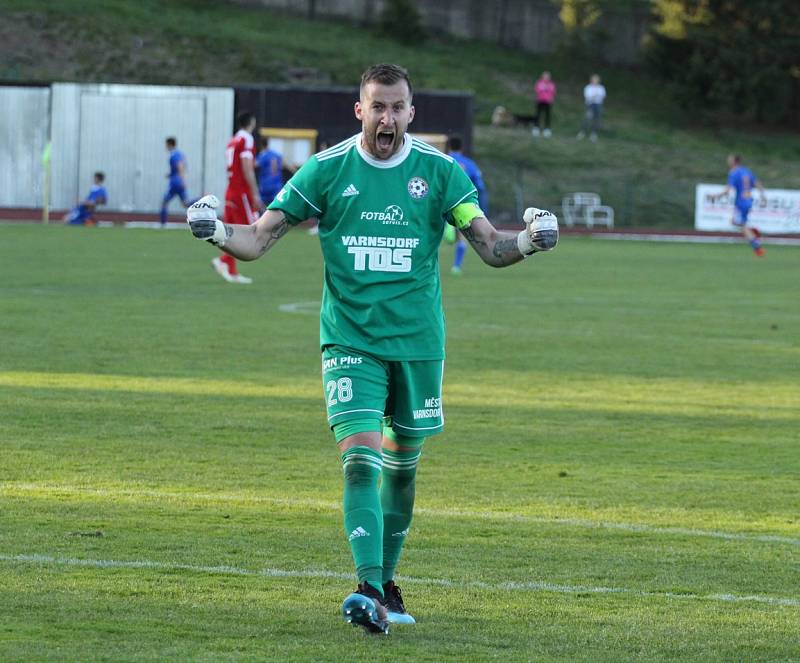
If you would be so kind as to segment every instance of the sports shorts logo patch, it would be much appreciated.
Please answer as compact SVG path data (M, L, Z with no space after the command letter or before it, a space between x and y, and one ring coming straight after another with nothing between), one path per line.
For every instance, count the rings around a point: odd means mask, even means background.
M409 180L407 187L409 193L413 199L420 199L426 196L429 191L428 183L420 177L414 177Z

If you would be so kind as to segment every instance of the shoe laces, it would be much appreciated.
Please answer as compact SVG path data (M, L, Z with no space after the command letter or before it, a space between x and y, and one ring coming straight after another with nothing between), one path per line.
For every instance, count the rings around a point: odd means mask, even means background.
M358 584L357 593L358 593L378 601L383 604L385 602L385 598L381 596L380 592L369 583L368 582L364 582Z
M390 581L384 585L384 591L386 596L387 602L390 598L397 602L401 607L404 605L402 595L400 589L393 581Z

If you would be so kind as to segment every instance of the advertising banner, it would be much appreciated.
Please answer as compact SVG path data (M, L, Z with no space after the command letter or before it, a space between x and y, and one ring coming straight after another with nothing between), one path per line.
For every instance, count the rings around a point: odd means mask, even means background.
M754 203L748 218L748 225L755 226L762 234L800 234L800 190L766 189L766 205L762 202L760 192L754 191ZM695 229L702 231L735 231L736 227L731 224L734 212L733 193L712 202L711 197L725 189L725 184L698 184L696 188L695 215Z

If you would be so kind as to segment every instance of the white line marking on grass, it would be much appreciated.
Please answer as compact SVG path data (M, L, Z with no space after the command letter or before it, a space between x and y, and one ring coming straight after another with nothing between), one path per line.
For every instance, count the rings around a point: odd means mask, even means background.
M427 509L423 508L416 509L417 513L428 513L432 515L497 520L510 520L514 521L546 523L594 529L607 529L654 534L669 534L729 540L787 544L800 547L800 539L796 539L777 535L759 535L692 528L665 526L657 526L633 523L604 521L595 521L583 519L530 516L519 514L499 512L487 512L452 509Z
M645 597L713 601L739 603L752 602L779 606L800 607L800 599L759 595L709 594L697 594L647 591L616 587L596 587L580 585L565 585L541 581L492 583L481 581L465 581L442 578L426 578L401 576L403 583L413 584L436 585L449 588L465 588L489 591L509 591L548 592L564 594L615 594ZM137 560L126 561L118 560L69 558L38 554L0 554L0 561L57 566L70 566L106 569L146 569L171 571L180 570L196 573L218 574L255 577L331 579L354 581L356 577L350 573L336 572L324 569L298 570L267 568L256 570L224 565L216 566Z
M712 244L736 244L744 241L741 237L719 236L690 235L684 234L631 233L592 233L591 238L596 239L635 241L678 242ZM762 236L762 242L766 244L800 246L800 238L787 238Z
M298 313L302 315L307 315L311 314L315 315L319 315L319 308L321 304L320 300L313 301L301 302L291 302L288 304L281 304L277 309L282 313Z
M552 524L587 529L604 529L647 534L676 535L736 541L773 543L800 547L800 539L770 534L752 534L669 526L657 526L646 524L526 515L512 512L499 512L459 509L417 507L414 513L445 518L463 518L490 521ZM52 484L24 483L8 483L0 486L0 495L13 495L15 491L62 493L116 497L139 497L178 501L183 499L213 502L234 502L273 505L291 507L304 507L322 510L341 511L341 503L308 498L287 498L248 494L206 493L168 491L126 488L108 489Z
M289 303L279 305L278 310L282 312L300 314L319 314L321 303L318 299L313 301L305 301Z
M186 224L182 222L167 222L164 226L158 221L142 221L130 220L123 223L125 229L150 229L161 230L165 229L176 230L185 230ZM98 227L114 227L115 223L103 222L98 223Z

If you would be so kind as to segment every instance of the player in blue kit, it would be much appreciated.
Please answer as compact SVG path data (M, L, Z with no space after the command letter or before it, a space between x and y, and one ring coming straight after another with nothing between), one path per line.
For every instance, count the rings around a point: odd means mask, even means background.
M282 189L284 184L282 175L283 161L281 154L269 147L269 140L266 136L261 139L261 151L257 154L255 165L257 173L259 191L261 198L265 205L270 204L281 189Z
M185 184L186 162L184 155L177 148L177 140L173 137L168 137L165 141L166 148L169 153L169 172L167 176L169 182L168 189L163 198L160 214L160 223L163 228L167 221L167 210L169 202L177 195L185 207L189 207L193 201L189 199Z
M753 205L752 191L754 187L760 191L762 204L766 204L766 195L763 186L752 171L743 165L741 156L737 154L730 154L727 161L729 169L727 186L724 190L712 196L711 200L715 200L729 194L732 190L735 191L734 212L732 223L741 229L743 235L749 242L755 254L760 257L764 255L764 250L760 241L760 233L757 228L748 225L748 217Z
M472 159L462 153L462 141L459 136L453 135L448 140L448 153L462 168L476 189L480 208L488 214L488 197L480 169ZM453 226L448 226L448 232L452 231L457 237L453 266L450 271L457 276L461 274L463 261L467 250L467 243L462 234L457 232Z
M104 173L99 171L94 174L94 183L85 199L81 201L64 217L64 221L71 225L93 225L95 221L93 216L97 206L107 203L107 192L103 184L105 177Z

